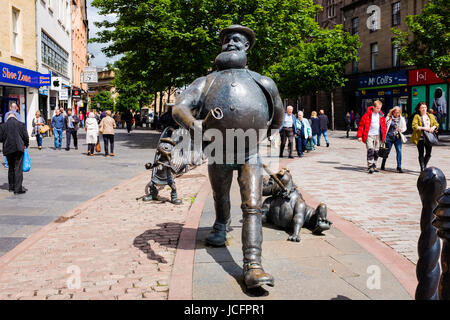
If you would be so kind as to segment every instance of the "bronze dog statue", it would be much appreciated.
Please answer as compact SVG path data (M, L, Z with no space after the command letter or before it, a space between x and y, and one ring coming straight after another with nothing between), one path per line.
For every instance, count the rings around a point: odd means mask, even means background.
M332 222L327 220L327 208L324 203L320 203L316 209L314 209L308 206L294 183L291 175L288 169L283 168L276 174L271 173L265 165L264 167L270 176L265 178L263 182L263 196L270 196L263 202L262 215L263 223L269 223L283 229L292 229L293 233L288 237L288 241L300 242L300 231L303 226L311 230L313 234L320 235L324 231L330 229Z

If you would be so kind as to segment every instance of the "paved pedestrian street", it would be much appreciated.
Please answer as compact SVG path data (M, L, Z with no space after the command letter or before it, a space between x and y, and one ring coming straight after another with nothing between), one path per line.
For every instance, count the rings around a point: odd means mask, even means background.
M331 137L330 147L318 147L299 161L292 162L288 167L291 171L298 186L318 201L324 202L338 214L379 239L414 263L418 261L417 246L420 230L421 201L417 189L417 181L420 171L416 146L408 141L403 147L402 166L404 174L396 173L395 149L393 146L386 165L386 171L375 172L371 175L367 173L366 154L365 144L356 141L356 133L352 132L350 139L345 138L345 132L341 131L332 132L328 131ZM442 146L433 147L431 160L427 166L435 166L441 169L446 176L448 186L450 179L450 136L442 136L443 142ZM377 166L381 166L380 158Z
M24 174L24 186L29 190L26 194L18 195L8 192L8 170L0 166L0 256L13 248L23 240L55 219L82 203L115 186L125 179L129 179L144 171L144 163L153 161L155 147L159 138L160 133L156 131L140 130L134 130L130 136L122 129L116 130L115 152L116 156L105 158L103 153L96 153L94 157L88 157L84 130L80 128L78 136L79 150L74 150L72 141L71 151L65 151L66 141L63 134L63 147L62 151L54 150L53 143L53 137L44 138L44 148L38 151L36 141L31 141L29 150L32 163L31 171ZM103 139L101 143L103 152ZM139 190L142 194L144 189Z
M143 165L152 160L159 133L151 130L136 130L130 136L118 129L115 157L106 158L101 155L88 158L80 136L80 150L56 151L51 148L51 140L47 138L42 152L31 147L32 171L25 174L24 184L29 190L26 194L15 196L7 191L7 169L0 170L3 185L0 194L2 204L0 214L0 299L72 299L369 299L408 299L413 297L416 284L415 268L421 206L416 184L419 174L416 147L409 143L403 146L403 174L396 174L394 157L389 158L386 171L369 175L366 171L366 148L353 137L347 139L343 131L330 132L330 147L320 147L301 158L289 159L283 158L279 165L288 167L307 203L314 207L321 201L327 204L333 227L322 236L314 236L308 229L302 229L300 244L286 241L288 233L265 224L262 260L266 270L275 276L275 287L256 294L246 291L242 283L241 217L239 187L234 180L231 196L232 228L225 248L207 248L203 241L214 220L213 202L205 164L174 180L183 205L176 206L168 202L171 190L164 188L160 191L161 201L142 202L135 199L142 196L150 175ZM434 148L430 164L439 168L450 177L450 140L447 136L443 145ZM278 165L278 157L262 147L263 162ZM380 275L379 285L370 285L371 271Z

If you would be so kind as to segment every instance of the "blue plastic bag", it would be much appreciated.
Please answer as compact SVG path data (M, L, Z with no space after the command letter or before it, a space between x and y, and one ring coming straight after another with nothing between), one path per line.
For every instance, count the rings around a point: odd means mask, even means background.
M31 167L31 159L29 154L28 149L25 149L24 153L23 164L23 172L27 172L30 171Z
M8 161L7 162L7 158L5 155L4 160L4 166L5 168L9 168Z

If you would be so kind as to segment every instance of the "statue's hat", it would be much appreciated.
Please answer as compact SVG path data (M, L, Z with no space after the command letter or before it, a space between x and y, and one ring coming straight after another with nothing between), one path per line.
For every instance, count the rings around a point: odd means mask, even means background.
M251 49L256 41L256 37L254 32L250 28L240 25L230 25L229 27L224 29L220 31L219 38L221 43L223 43L223 40L225 36L229 33L233 32L237 32L242 33L249 39L250 45L249 49Z

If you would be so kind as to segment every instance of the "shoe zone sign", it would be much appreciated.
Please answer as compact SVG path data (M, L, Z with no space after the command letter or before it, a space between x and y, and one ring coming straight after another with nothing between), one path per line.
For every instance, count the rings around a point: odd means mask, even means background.
M402 71L393 72L381 74L374 75L370 75L358 78L358 89L361 90L369 89L388 88L396 87L407 86L408 82L408 77L406 71L402 69Z
M51 79L51 74L42 74L38 72L31 70L22 68L4 63L0 63L0 82L8 83L22 86L40 88L38 87L50 85Z

